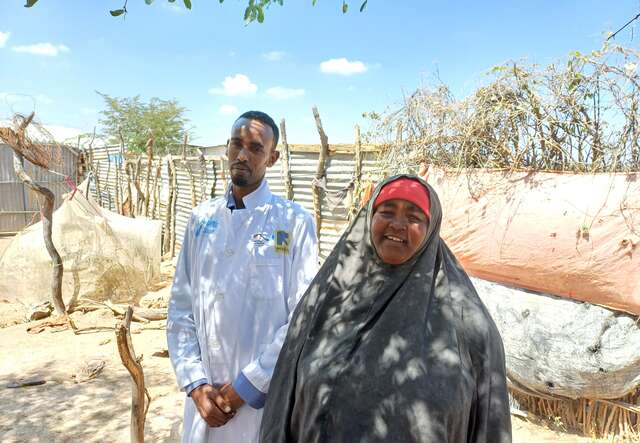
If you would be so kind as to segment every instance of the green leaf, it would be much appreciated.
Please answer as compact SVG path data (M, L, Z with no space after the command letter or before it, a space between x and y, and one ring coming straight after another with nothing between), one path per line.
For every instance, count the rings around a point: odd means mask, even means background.
M154 0L145 0L145 2L147 5L151 5L152 4Z
M257 7L257 20L259 23L263 23L264 21L264 12L262 7Z
M115 10L110 10L110 14L114 17L115 17L119 16L125 13L124 9L119 9Z
M27 0L25 5L23 6L28 8L34 6L37 2L39 0Z
M252 6L248 6L245 10L244 17L244 21L249 21L250 19L251 13L253 8Z
M343 0L342 11L344 13L346 13L348 10L348 4L344 1Z
M184 2L185 7L190 10L191 10L192 6L191 0L183 0Z
M312 0L312 6L315 6L317 2L317 0Z
M360 8L360 12L363 12L367 5L368 0L365 0L362 4Z
M168 0L170 4L171 3L174 3L176 1L174 0Z

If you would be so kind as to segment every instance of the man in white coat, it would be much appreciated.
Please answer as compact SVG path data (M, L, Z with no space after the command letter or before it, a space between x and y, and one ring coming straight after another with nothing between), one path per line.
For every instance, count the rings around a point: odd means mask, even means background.
M234 124L227 150L232 184L224 196L210 200L194 208L187 226L176 270L168 311L167 334L169 352L179 385L186 393L182 442L198 443L256 442L264 404L273 370L286 333L291 314L317 271L317 241L313 217L299 205L272 194L264 177L266 170L277 161L278 128L270 117L262 112L250 111L239 117Z

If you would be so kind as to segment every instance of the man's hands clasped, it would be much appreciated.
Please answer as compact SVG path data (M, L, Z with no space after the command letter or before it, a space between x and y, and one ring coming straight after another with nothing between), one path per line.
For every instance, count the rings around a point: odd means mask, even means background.
M244 403L229 383L224 385L219 389L209 384L205 384L198 387L192 391L191 396L195 404L198 411L207 424L212 427L219 427L223 426L234 417L238 410Z

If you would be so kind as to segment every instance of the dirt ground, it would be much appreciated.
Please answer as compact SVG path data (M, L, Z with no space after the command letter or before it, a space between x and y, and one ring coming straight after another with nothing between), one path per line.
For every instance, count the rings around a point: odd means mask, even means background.
M85 313L75 313L71 315L80 332L77 336L68 330L57 332L47 329L38 334L28 334L26 329L40 322L25 323L21 307L7 302L0 293L0 427L0 442L43 442L52 443L129 442L129 429L131 394L131 380L126 370L121 364L116 345L114 327L118 321L108 309ZM142 364L148 389L152 399L146 421L146 442L180 442L184 394L177 389L169 358L152 355L166 349L164 321L132 324L132 340L137 356L143 355ZM580 436L554 431L541 422L513 417L514 443L550 442L569 443L584 443L592 440ZM89 362L104 361L104 369L94 378L77 384L74 377ZM41 385L9 389L8 384L21 380L33 380L46 381ZM149 294L150 299L167 300L169 287ZM0 255L9 240L0 236Z
M36 335L27 334L26 327L35 323L16 325L0 329L0 412L0 442L129 442L130 377L120 362L116 347L114 329L116 320L108 311L97 311L83 315L74 315L77 326L82 329L93 328L75 336L71 331L53 332L46 330ZM146 439L151 442L179 442L184 395L177 388L168 357L153 357L154 353L166 349L165 333L162 322L152 322L148 324L134 324L132 338L136 353L143 356L142 362L149 391L152 399L146 422ZM579 443L591 441L587 438L556 432L539 424L513 417L514 443L546 442ZM77 384L72 377L83 364L96 359L105 361L104 369L93 379ZM43 385L13 389L6 388L8 383L21 379L46 380Z

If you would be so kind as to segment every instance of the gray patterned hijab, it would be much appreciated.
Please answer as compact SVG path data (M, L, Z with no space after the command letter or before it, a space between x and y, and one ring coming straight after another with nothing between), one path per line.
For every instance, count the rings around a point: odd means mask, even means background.
M439 235L442 213L437 195L427 183L414 176L399 175L380 183L369 202L345 232L311 284L295 311L271 381L261 428L261 441L265 443L364 442L511 442L511 429L503 346L499 333L466 274ZM412 259L396 267L383 263L373 248L370 229L374 202L382 187L402 176L418 180L428 189L430 198L430 222L425 243Z

